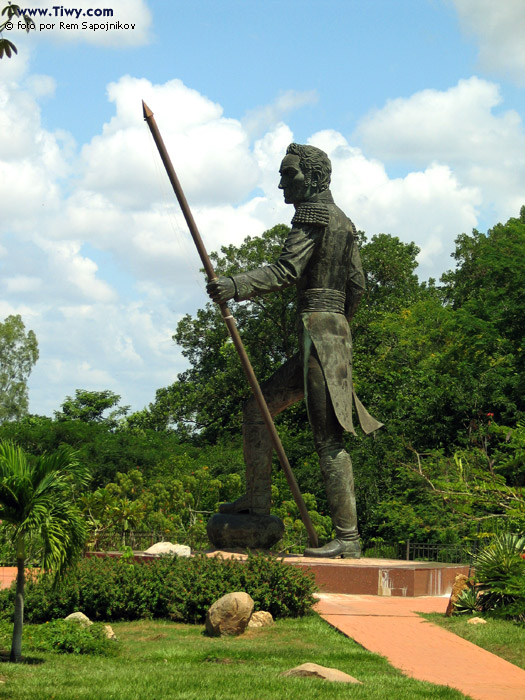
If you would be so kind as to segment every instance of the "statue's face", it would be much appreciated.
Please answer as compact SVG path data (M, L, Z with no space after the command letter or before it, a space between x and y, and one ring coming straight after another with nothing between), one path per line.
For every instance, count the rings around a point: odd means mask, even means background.
M301 169L299 156L292 154L287 154L281 163L280 172L281 177L279 185L279 189L283 189L284 199L286 203L297 204L306 200L313 194L311 178L307 172L306 176Z

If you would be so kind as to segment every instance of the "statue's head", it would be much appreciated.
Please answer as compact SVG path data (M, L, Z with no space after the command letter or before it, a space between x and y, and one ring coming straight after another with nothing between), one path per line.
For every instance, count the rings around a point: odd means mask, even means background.
M291 143L288 147L280 168L281 178L279 188L283 189L285 202L296 204L307 200L313 195L328 189L330 183L331 169L331 163L325 152L313 146Z

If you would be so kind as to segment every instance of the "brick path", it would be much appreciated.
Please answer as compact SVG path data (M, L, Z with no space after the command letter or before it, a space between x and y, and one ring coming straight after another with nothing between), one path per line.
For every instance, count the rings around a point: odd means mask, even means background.
M327 622L369 650L387 658L391 664L409 676L436 684L450 686L477 700L525 700L525 671L440 627L432 624L418 616L416 612L445 612L449 597L417 597L413 598L345 595L339 594L320 594L316 609Z

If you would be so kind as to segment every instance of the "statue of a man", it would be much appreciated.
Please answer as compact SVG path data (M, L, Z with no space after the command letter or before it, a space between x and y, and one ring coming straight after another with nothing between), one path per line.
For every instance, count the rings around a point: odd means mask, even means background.
M295 209L292 226L278 260L273 264L230 277L221 277L208 285L208 292L214 302L240 301L295 285L297 289L297 310L299 318L300 351L283 365L261 387L270 412L274 416L293 403L306 397L308 415L323 476L336 538L322 547L305 549L304 556L359 558L360 549L351 459L344 446L343 435L345 430L355 434L351 407L355 405L361 426L367 434L383 425L371 417L355 395L352 383L352 345L349 325L364 290L364 276L356 241L354 225L334 203L330 190L331 163L327 155L316 147L292 143L288 148L280 168L280 185L286 203L293 204ZM272 444L253 396L245 402L243 409L244 456L246 467L246 493L232 503L220 504L221 513L269 514L271 503L271 478Z

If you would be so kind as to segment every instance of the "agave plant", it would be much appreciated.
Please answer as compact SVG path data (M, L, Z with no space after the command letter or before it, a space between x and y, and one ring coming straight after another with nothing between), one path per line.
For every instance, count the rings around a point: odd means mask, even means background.
M480 611L477 588L473 586L462 591L454 605L454 614L463 615L476 613Z
M493 540L491 544L481 551L476 558L475 564L479 605L481 610L516 617L525 616L525 560L522 556L525 551L525 537L517 534L504 533Z

